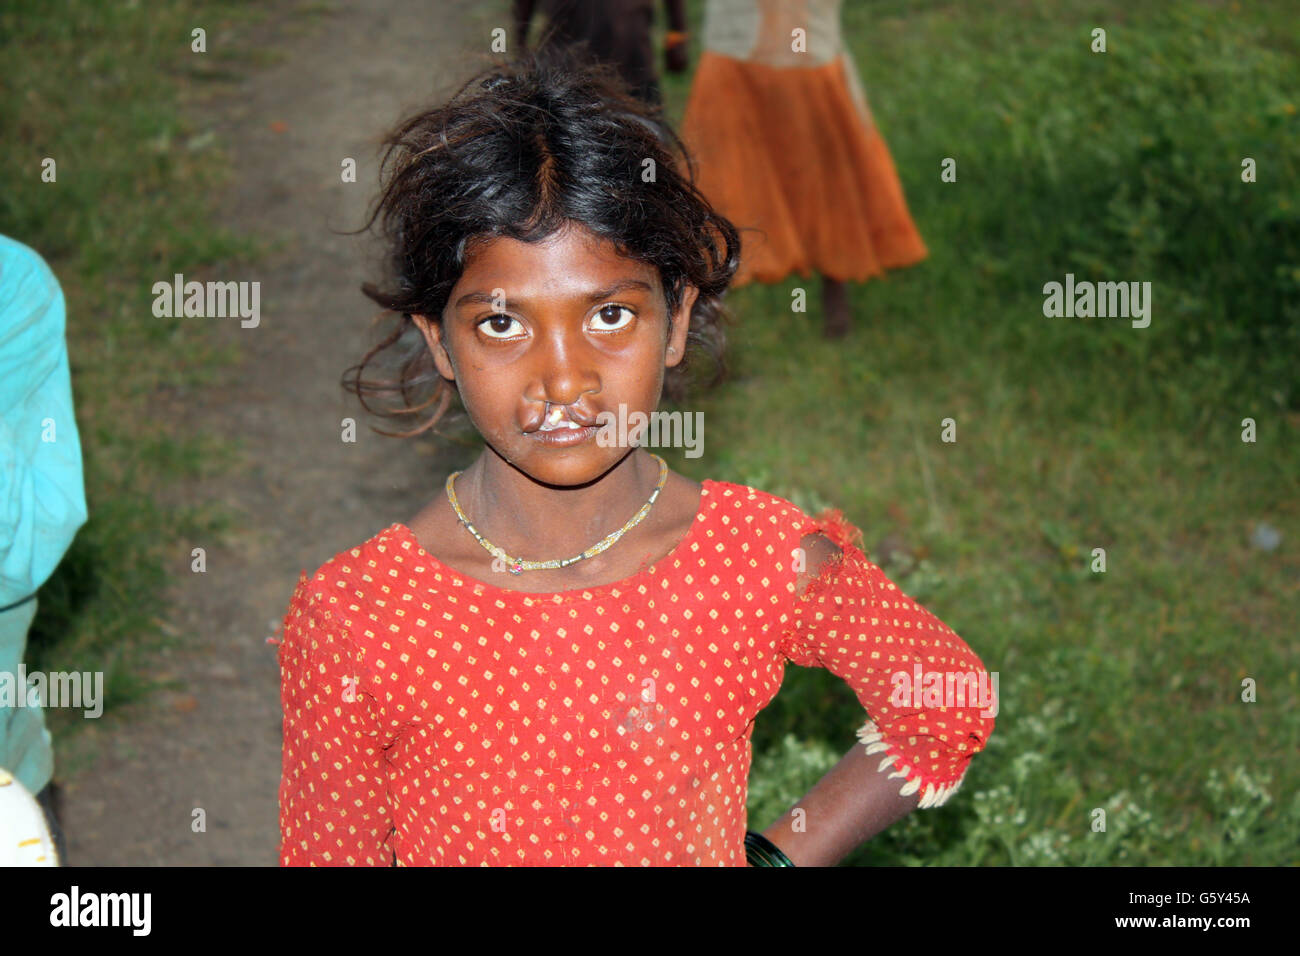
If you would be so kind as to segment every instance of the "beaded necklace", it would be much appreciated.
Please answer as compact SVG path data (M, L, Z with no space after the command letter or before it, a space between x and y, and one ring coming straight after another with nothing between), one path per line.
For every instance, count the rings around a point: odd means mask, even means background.
M503 561L511 574L518 575L526 570L557 569L600 554L619 540L624 534L643 520L649 512L666 483L668 467L664 458L650 453L660 464L660 474L655 488L648 500L625 525L582 553L570 558L545 561L530 561L510 556L499 547L490 543L470 522L459 506L454 489L454 479L463 473L458 471L449 475L446 482L446 490L450 503L460 522L487 551Z

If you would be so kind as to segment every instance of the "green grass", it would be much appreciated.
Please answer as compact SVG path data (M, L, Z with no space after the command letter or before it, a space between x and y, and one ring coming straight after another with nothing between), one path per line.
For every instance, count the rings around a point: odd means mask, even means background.
M1300 540L1295 366L1300 349L1300 216L1293 185L1300 180L1297 45L1286 4L982 4L877 2L844 5L847 36L931 258L919 266L853 289L856 327L847 344L822 341L819 309L791 313L791 291L801 280L736 290L731 384L690 402L710 423L704 458L672 462L690 475L747 482L810 507L833 503L863 529L868 553L890 533L921 559L884 570L963 636L1001 677L1002 703L993 738L948 806L915 813L850 856L845 864L1277 864L1293 862L1300 830L1296 540ZM825 671L790 668L782 692L756 723L750 826L765 829L853 745L862 710L846 685ZM1069 272L1079 279L1152 281L1152 326L1134 330L1126 320L1044 318L1042 285ZM1283 531L1278 551L1252 550L1248 534L1259 520ZM667 77L668 115L681 117L687 82ZM1094 26L1107 28L1107 54L1089 51ZM1257 159L1258 182L1241 182L1241 158ZM941 182L941 161L957 158L958 182ZM1244 417L1258 422L1258 443L1241 442ZM1089 571L1092 549L1105 548L1107 572ZM1243 678L1258 682L1258 702L1241 702ZM941 420L957 421L957 442L940 441ZM1092 832L1095 809L1106 809L1107 832Z
M268 55L243 35L263 16L234 0L122 2L0 2L0 75L16 85L0 115L0 181L0 231L36 248L50 264L67 298L67 338L89 516L53 577L38 591L38 613L29 636L28 669L105 671L105 712L140 698L160 682L153 677L152 653L176 642L163 619L168 570L187 566L192 542L218 546L234 517L221 503L186 503L178 486L240 463L239 447L176 427L173 420L209 386L219 384L236 359L203 324L153 317L151 285L176 273L219 277L254 255L259 247L212 226L212 203L226 167L219 143L205 127L182 118L192 97L217 91ZM59 752L84 721L58 709L46 712ZM191 29L207 30L207 53L191 52ZM42 160L56 161L56 182L41 182Z

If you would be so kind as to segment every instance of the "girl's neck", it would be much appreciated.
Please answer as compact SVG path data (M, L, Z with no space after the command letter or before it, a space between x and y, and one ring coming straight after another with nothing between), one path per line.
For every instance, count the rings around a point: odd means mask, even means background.
M624 525L649 498L659 478L659 464L644 450L634 449L603 475L584 486L560 487L541 484L508 463L492 450L488 449L456 479L456 494L462 510L483 537L513 557L541 561L573 557Z

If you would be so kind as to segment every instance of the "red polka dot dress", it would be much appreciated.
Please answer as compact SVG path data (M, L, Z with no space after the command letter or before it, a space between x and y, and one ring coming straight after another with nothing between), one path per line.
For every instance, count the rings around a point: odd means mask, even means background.
M986 698L961 707L898 692L898 673L975 673L984 667L969 647L941 621L900 592L854 543L856 530L835 512L814 520L785 500L745 486L705 480L696 520L674 551L635 576L613 584L551 594L515 592L463 576L423 551L411 530L399 522L300 579L288 609L279 653L284 726L280 813L282 865L636 865L745 866L746 799L754 719L779 691L786 664L825 667L849 684L867 713L858 737L905 793L921 792L921 806L939 805L953 793L994 727ZM802 595L797 592L802 536L819 531L842 548L843 556L827 563Z

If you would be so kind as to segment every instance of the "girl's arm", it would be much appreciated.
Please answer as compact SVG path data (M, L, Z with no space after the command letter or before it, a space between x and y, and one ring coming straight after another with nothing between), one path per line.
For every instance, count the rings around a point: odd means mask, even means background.
M858 745L842 758L795 807L763 831L763 835L784 852L796 866L833 866L862 844L918 807L919 793L901 797L897 782L878 770L879 759ZM803 810L801 817L792 813L795 808Z
M388 771L382 751L389 742L366 678L360 672L353 642L335 625L314 592L325 583L301 576L284 623L284 637L280 648L281 696L284 713L282 771L280 788L281 866L390 866L394 860L388 837L393 828L388 798Z
M957 791L972 756L987 744L997 707L982 663L968 645L930 612L906 596L853 543L856 530L835 514L810 526L801 541L806 567L817 571L800 573L794 620L786 635L784 654L797 665L825 667L847 682L868 712L868 720L858 734L863 743L853 748L793 809L763 832L797 866L832 866L870 838L920 806L937 806ZM937 681L947 689L938 699L926 691ZM923 684L911 687L919 675Z

